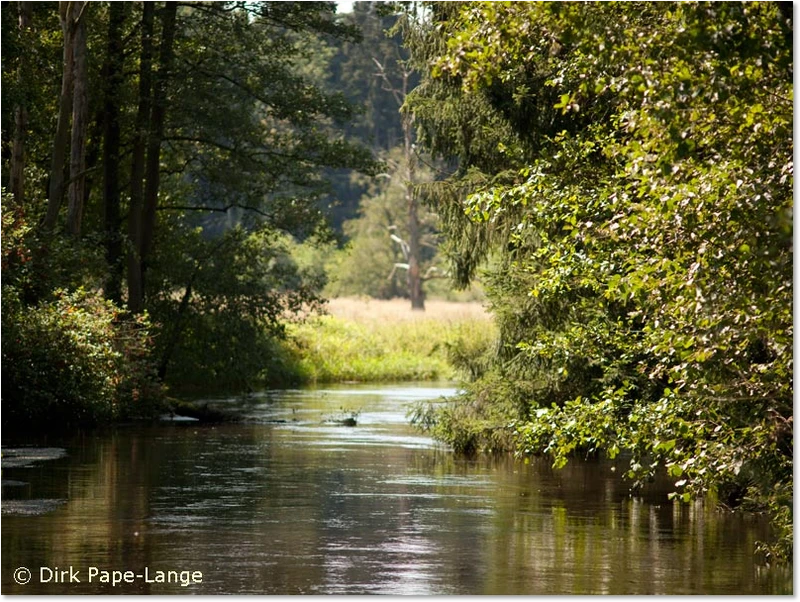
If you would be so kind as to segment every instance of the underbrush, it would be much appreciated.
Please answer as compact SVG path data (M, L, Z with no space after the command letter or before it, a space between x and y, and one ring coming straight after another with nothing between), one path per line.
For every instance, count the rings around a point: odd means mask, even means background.
M28 225L22 211L14 208L12 199L4 193L2 221L2 424L5 429L41 431L87 426L114 420L153 416L159 409L165 392L157 381L150 356L152 326L146 316L132 317L120 307L102 297L98 289L103 276L90 277L90 266L96 265L98 254L90 241L77 242L55 238L44 241Z
M470 455L477 452L510 452L515 449L516 443L513 424L527 417L529 407L527 391L518 383L512 383L497 368L477 374L474 366L482 364L488 350L481 354L471 356L461 355L459 362L468 361L470 376L473 380L464 384L464 393L442 401L418 403L412 411L411 420L416 426L436 439L450 445L458 453Z
M158 409L163 392L154 377L149 359L149 325L146 320L123 317L121 310L97 295L80 290L72 292L56 291L52 298L31 306L20 304L12 287L4 287L3 308L2 381L3 425L26 429L45 430L96 424L116 419L150 416Z

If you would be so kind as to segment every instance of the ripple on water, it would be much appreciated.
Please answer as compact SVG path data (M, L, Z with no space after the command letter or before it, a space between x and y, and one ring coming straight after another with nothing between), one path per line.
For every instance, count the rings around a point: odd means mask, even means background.
M67 499L32 499L28 500L2 500L2 515L8 515L37 516L53 512L66 503Z
M28 482L9 479L3 479L1 483L3 487L20 487L25 486L31 484Z
M497 485L488 478L480 478L476 476L471 476L446 475L434 477L423 475L411 475L402 477L394 477L381 481L382 484L395 485L425 486L436 487L442 486L451 487L467 487L471 489L480 488L491 488Z
M2 460L0 460L0 465L4 468L14 468L28 466L35 462L55 460L66 457L66 450L62 448L46 447L48 448L34 447L22 447L18 448L2 448Z
M435 500L451 499L475 502L475 501L488 503L489 499L479 496L473 496L466 494L445 494L433 492L391 492L376 491L372 492L333 492L329 495L334 498L338 497L349 498L376 498L399 499L412 498L416 499Z

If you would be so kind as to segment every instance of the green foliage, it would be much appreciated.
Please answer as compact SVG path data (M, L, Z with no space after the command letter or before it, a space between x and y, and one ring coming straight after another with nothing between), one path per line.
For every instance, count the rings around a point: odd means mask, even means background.
M368 171L375 167L368 150L343 138L340 127L354 116L353 107L341 92L327 91L320 81L312 79L325 69L319 62L329 56L326 43L336 37L353 42L359 37L355 26L337 23L333 18L334 6L325 2L302 3L265 2L248 5L230 2L188 8L182 16L176 54L182 67L174 76L167 147L165 151L166 172L175 175L164 183L174 194L167 206L229 208L244 208L275 226L304 236L313 232L323 218L315 200L329 189L321 168L359 168ZM225 99L225 110L220 110L220 98Z
M56 302L25 310L9 291L3 290L3 378L4 420L7 424L44 422L54 415L59 421L68 420L80 422L110 417L111 413L110 393L113 387L104 376L93 377L107 374L108 365L112 363L112 353L107 344L106 324L101 319L98 329L89 324L90 314L80 298L72 297L58 297ZM71 370L72 364L77 361L76 370ZM98 366L105 369L95 371Z
M426 46L433 91L414 100L432 146L461 153L463 179L431 192L442 204L456 268L465 281L473 274L478 261L494 250L498 260L486 278L488 294L501 326L501 346L496 361L517 391L528 389L527 407L514 425L519 453L551 453L559 466L576 454L630 452L630 477L637 483L659 468L675 479L677 499L686 500L712 489L726 505L772 508L781 540L768 551L775 558L790 556L792 464L792 186L793 178L791 48L783 20L774 4L492 3L475 2L434 13L439 43ZM483 120L500 119L515 133L494 147L513 150L506 161L491 169L492 150L469 151L463 131L477 137L475 121L456 135L451 115L459 100L487 102ZM459 188L468 192L463 203L450 192ZM495 403L503 405L510 392L498 391Z
M149 345L148 322L144 319L121 321L120 310L97 295L80 290L70 293L56 289L53 299L29 307L23 306L5 286L3 296L3 424L36 429L64 428L92 424L116 418L150 415L156 407L160 392L148 361Z
M11 133L15 124L14 111L19 104L24 104L28 115L28 130L26 138L28 167L26 175L29 186L46 186L43 179L49 167L50 149L58 110L57 105L61 79L60 63L62 54L62 38L57 7L44 1L30 4L32 28L20 30L16 5L4 5L0 26L2 30L2 91L0 91L2 124L3 166L5 171L6 153L10 153Z
M408 241L408 211L405 198L406 186L403 177L405 166L399 147L387 155L386 165L387 171L371 181L359 205L359 217L343 223L343 231L350 241L330 270L331 285L327 289L332 296L345 296L364 295L378 299L388 299L398 297L408 297L407 270L396 267L406 262L399 240ZM437 215L420 207L418 213L420 227L422 252L420 257L423 275L429 271L431 276L437 274ZM432 179L431 169L417 169L421 180Z
M332 89L341 90L351 102L362 108L361 112L347 126L346 131L372 148L386 152L401 144L403 137L401 118L396 101L383 80L377 76L376 60L384 69L389 80L396 89L402 88L401 62L408 59L408 51L403 47L401 36L392 29L398 18L396 14L388 14L386 3L358 1L353 3L353 11L342 16L342 22L358 28L363 38L357 42L344 40L336 44L336 54L330 64L328 72L329 85ZM415 87L419 79L418 75L414 75L409 87Z
M32 289L30 274L43 275L29 248L31 232L20 214L8 209L12 202L7 197L3 214L2 363L3 425L38 430L83 426L119 418L150 416L158 407L162 394L149 360L152 341L146 316L131 318L97 293L78 288L71 291L57 288L34 302L25 301ZM35 291L48 290L46 283L38 282Z
M411 422L423 431L453 447L456 452L469 455L478 452L504 452L514 447L514 433L510 426L525 415L528 401L517 383L510 382L500 369L494 368L482 373L478 380L462 385L465 391L455 397L430 403L423 403L414 407L410 414ZM491 343L486 340L477 357L484 354Z
M344 127L346 136L362 143L378 155L390 152L402 144L403 136L401 117L397 101L384 79L378 76L379 70L376 61L380 64L391 86L398 91L402 88L401 62L409 57L399 34L390 32L397 19L387 8L391 8L387 2L353 2L353 11L340 16L341 23L359 28L361 40L357 42L341 39L334 42L335 53L324 67L327 89L339 91L356 107L355 115ZM356 219L359 208L359 201L367 192L370 183L363 178L354 177L351 170L338 170L331 173L332 191L329 204L333 223L338 230L347 219ZM418 82L418 76L413 73L408 85L413 88Z
M113 294L108 286L110 270L122 281L126 253L131 266L141 259L146 308L153 317L153 341L148 354L160 376L172 384L195 378L195 388L213 385L227 389L294 381L291 359L280 342L286 322L318 305L324 275L318 269L297 267L290 256L286 236L319 237L326 221L317 203L329 188L324 169L376 169L369 150L344 138L342 127L355 113L343 93L323 85L334 43L354 43L361 37L356 26L336 20L334 2L219 2L181 5L178 9L172 61L165 60L164 3L151 3L155 16L153 29L148 35L142 3L124 3L118 24L124 59L110 63L109 4L87 4L89 95L91 122L86 143L86 206L81 240L66 238L57 225L52 232L34 228L24 234L25 250L6 260L5 245L17 243L4 229L3 285L13 285L18 305L6 318L39 324L56 301L81 308L94 304L95 291L125 298L125 289ZM24 207L14 208L34 223L40 222L46 203L42 200L49 172L62 66L63 37L55 4L31 6L30 29L19 29L16 11L28 5L4 6L3 33L3 177L7 178L16 106L24 101L28 117L25 135L27 196ZM113 99L119 112L118 135L123 153L108 153L111 124L104 128L106 79L120 82ZM146 182L136 179L131 159L141 127L145 130L147 163L159 167L145 170ZM156 206L148 206L140 235L132 233L133 199L141 187ZM48 322L55 331L100 327L88 321L68 325ZM163 106L146 107L165 90ZM122 329L128 318L117 315L112 321ZM152 65L147 64L146 44L152 45ZM69 297L82 287L88 297ZM4 219L12 214L4 197ZM115 309L98 310L99 319Z
M327 3L216 3L188 8L181 16L182 30L175 49L181 68L173 74L174 101L170 106L160 220L155 252L147 282L147 306L161 327L156 346L160 372L170 384L181 388L239 390L270 384L290 384L298 378L281 342L286 322L317 308L324 277L318 264L299 267L289 252L298 248L287 237L324 241L324 216L317 206L320 196L328 190L323 168L355 168L369 172L376 167L367 149L343 138L341 126L353 116L353 108L341 92L326 89L319 77L325 73L333 39L354 42L360 37L356 28L333 19L334 5ZM219 98L225 98L225 111L219 111Z
M298 266L290 253L293 244L283 235L267 227L252 229L235 227L218 236L208 237L201 228L187 228L177 222L162 246L164 253L153 267L150 298L153 318L163 325L157 339L156 352L168 383L181 390L193 389L244 390L267 384L290 384L297 381L280 341L284 336L286 322L304 312L313 313L319 309L322 299L317 295L324 284L324 274L310 266L304 269Z

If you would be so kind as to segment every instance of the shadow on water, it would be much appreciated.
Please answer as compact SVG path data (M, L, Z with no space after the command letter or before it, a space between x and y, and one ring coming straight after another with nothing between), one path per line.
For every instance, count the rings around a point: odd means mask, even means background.
M724 513L700 504L673 504L657 486L641 498L631 498L626 484L608 461L573 462L559 472L538 459L527 464L505 457L459 458L407 425L407 404L454 392L428 385L395 387L353 386L278 392L214 401L244 414L243 423L202 426L190 423L120 428L104 433L36 443L66 452L29 463L3 466L2 593L226 593L555 594L559 593L722 594L792 593L792 571L760 570L753 557L754 542L769 536L763 517ZM89 582L88 568L134 572L132 583ZM153 582L156 571L202 571L202 583ZM78 583L56 583L42 567L78 570ZM22 566L33 571L28 585L15 583L15 569ZM357 416L355 427L337 421L340 416Z

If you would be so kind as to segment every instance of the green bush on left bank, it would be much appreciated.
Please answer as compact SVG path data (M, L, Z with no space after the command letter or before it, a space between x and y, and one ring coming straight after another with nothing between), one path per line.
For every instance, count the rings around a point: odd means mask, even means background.
M160 387L153 379L147 358L148 324L145 319L125 319L121 317L121 310L95 294L80 289L72 292L56 290L52 298L31 306L22 305L16 295L3 293L3 360L2 369L4 408L4 422L33 426L92 424L113 419L150 414L160 396Z
M163 390L156 380L150 361L151 336L149 322L145 316L132 317L96 292L90 292L80 287L49 288L49 279L58 279L57 260L45 259L31 251L35 239L20 212L4 211L2 217L2 374L3 426L32 430L47 430L97 424L111 420L153 415L163 399Z

